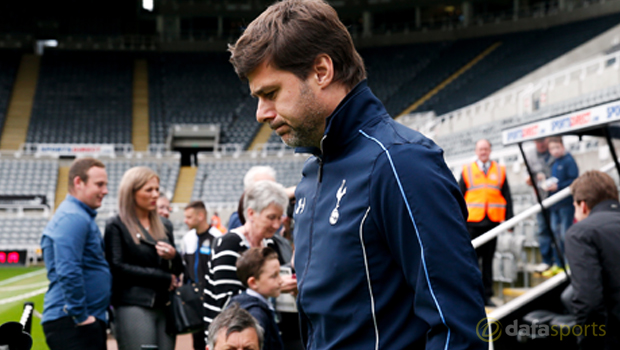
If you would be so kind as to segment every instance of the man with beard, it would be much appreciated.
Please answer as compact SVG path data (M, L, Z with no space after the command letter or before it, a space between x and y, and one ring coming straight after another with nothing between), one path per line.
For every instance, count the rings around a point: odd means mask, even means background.
M444 162L441 149L422 135L395 122L367 86L364 65L345 26L341 23L335 10L322 0L288 0L272 5L249 25L237 42L230 46L231 60L240 78L248 80L251 94L258 99L257 120L270 125L286 144L313 155L305 164L302 180L296 190L295 226L296 266L299 291L298 302L302 333L307 349L376 349L387 346L396 349L483 349L488 347L476 333L477 324L486 319L483 303L483 290L475 256L466 227L467 210L456 181Z

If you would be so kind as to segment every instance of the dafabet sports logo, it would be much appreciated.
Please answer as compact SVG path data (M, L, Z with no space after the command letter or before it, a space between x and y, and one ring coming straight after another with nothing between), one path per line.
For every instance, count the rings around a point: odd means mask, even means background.
M504 329L499 320L492 318L483 318L478 323L476 328L477 336L485 342L494 342L498 340L503 333L510 337L516 336L538 338L559 337L560 341L568 337L578 337L582 336L591 337L604 337L607 333L604 325L594 323L590 325L558 325L536 324L531 325L525 324L518 324L516 319Z
M498 320L491 318L483 318L478 322L476 330L478 337L485 342L493 342L497 340L501 336L502 332L502 328L501 324Z

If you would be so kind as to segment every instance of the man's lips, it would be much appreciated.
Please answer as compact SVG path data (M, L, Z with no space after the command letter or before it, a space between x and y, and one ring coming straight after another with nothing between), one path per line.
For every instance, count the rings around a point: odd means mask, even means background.
M276 132L276 134L281 135L286 131L286 127L288 127L288 125L281 123L282 124L278 124L270 127Z

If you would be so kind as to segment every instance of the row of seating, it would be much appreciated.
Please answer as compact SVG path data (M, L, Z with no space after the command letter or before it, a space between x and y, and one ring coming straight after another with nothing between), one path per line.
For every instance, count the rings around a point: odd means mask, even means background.
M251 167L261 165L267 165L272 167L276 170L277 176L276 180L286 187L295 186L301 179L301 172L305 158L301 157L279 159L244 160L211 162L202 162L198 169L194 184L192 196L192 200L202 200L208 203L237 203L243 191L243 178L245 174Z
M502 43L495 50L419 107L417 111L428 111L433 110L438 116L474 103L486 97L580 45L616 25L620 20L620 15L615 14L597 18L539 30L508 34L496 37L473 39L473 43L496 42ZM456 61L459 55L448 51L446 55L449 60ZM424 86L420 80L417 85Z
M9 103L9 100L14 83L19 61L19 55L13 51L1 50L0 53L0 133L1 135L4 124L5 118Z
M132 143L132 74L133 59L122 54L50 51L43 56L27 137L28 143Z
M47 160L6 160L2 159L0 162L0 195L16 196L17 195L45 195L48 203L53 203L57 181L58 171L58 162Z

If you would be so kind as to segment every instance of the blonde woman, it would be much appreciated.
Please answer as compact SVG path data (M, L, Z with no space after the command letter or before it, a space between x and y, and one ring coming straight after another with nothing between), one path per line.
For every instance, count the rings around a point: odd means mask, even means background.
M159 196L159 176L148 167L133 167L124 174L119 187L119 214L107 221L104 235L106 255L112 275L112 303L115 313L115 331L118 344L120 350L148 349L173 350L175 346L175 336L166 333L165 305L169 297L169 291L180 286L180 277L183 267L181 258L174 246L172 225L168 220L160 218L157 214L157 200Z

